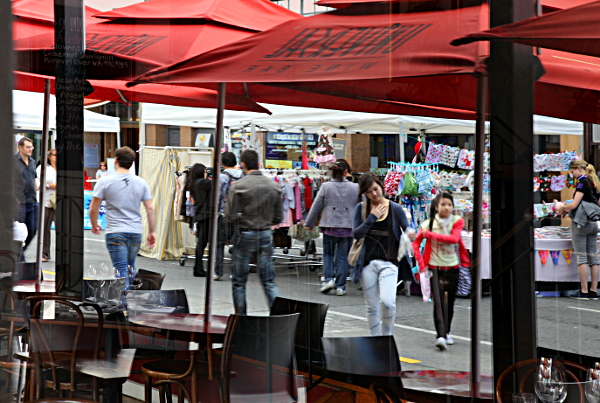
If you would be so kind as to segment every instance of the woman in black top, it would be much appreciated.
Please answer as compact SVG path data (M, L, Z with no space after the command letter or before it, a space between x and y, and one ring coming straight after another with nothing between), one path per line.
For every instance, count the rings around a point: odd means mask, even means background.
M571 235L573 248L576 258L581 287L579 291L570 297L585 300L598 300L596 291L598 282L599 272L599 261L597 253L597 242L598 224L594 221L589 221L585 226L580 227L572 221L571 226ZM582 201L597 204L596 192L600 189L600 182L596 174L595 168L582 159L577 159L570 163L569 171L577 180L574 197L572 202L563 206L559 206L555 212L562 214L568 212L575 212L579 207ZM588 290L588 266L590 267L591 283Z
M196 257L194 265L193 274L196 277L206 277L206 272L203 267L203 259L204 251L208 243L210 202L211 186L211 182L207 177L206 167L202 164L197 163L193 165L188 174L188 178L187 189L194 198L194 215L192 223L196 225L196 234L197 238L196 253Z

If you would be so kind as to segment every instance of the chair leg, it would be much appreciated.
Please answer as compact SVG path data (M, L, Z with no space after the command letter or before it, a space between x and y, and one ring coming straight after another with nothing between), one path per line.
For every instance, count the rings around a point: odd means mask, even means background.
M159 393L160 403L165 403L165 399L167 394L166 385L160 385L159 388Z
M149 376L145 375L144 376L144 387L145 391L144 393L145 403L151 403L152 401L152 380Z

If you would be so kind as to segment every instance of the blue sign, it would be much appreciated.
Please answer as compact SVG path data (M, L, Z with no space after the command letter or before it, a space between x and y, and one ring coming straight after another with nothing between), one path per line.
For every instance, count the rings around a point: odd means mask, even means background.
M89 209L92 199L93 191L84 191L84 229L88 229L91 230L92 228L89 215ZM103 228L101 229L106 229L106 202L103 200L100 207L98 217L98 224Z

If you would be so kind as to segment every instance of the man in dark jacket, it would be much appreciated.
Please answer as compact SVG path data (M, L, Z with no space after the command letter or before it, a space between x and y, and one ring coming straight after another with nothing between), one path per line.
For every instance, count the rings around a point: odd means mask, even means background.
M225 211L226 219L234 225L233 243L234 247L232 293L236 314L246 315L246 284L249 271L250 257L254 254L258 254L258 266L259 274L270 308L279 292L274 280L275 276L272 266L272 245L271 226L278 224L283 220L283 203L281 190L272 180L264 176L259 170L258 154L252 150L246 150L241 154L240 163L246 176L235 183L230 189Z
M38 207L37 196L38 184L36 180L37 177L35 160L31 156L34 148L32 140L26 137L22 137L18 143L18 152L15 154L17 171L17 196L20 202L16 221L26 224L28 232L28 235L25 241L23 249L23 254L27 247L37 233L38 223ZM22 253L21 260L25 261Z

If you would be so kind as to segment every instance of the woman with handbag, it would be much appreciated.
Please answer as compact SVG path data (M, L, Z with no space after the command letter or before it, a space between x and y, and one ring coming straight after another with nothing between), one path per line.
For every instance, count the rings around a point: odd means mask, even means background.
M54 195L56 187L57 177L57 152L55 148L48 151L45 178L45 189L43 205L44 209L43 237L42 256L42 262L46 262L50 260L51 232L51 226L55 219L56 212L53 200L56 200ZM41 165L37 167L37 174L38 178L41 177L41 170L42 166Z
M305 222L305 228L311 230L314 226L318 216L321 212L320 230L323 235L323 259L324 281L319 292L326 293L335 288L338 296L346 295L345 286L349 268L347 257L352 241L352 224L354 204L358 194L358 185L351 182L346 178L349 168L346 162L338 160L329 168L332 174L333 179L329 182L323 184L316 197Z
M358 203L355 208L353 234L354 240L353 249L349 255L349 261L355 255L362 239L363 244L352 277L354 282L360 281L363 289L368 323L371 336L392 335L396 313L396 293L398 270L398 250L403 231L407 231L408 235L414 238L414 232L408 226L408 222L401 206L394 202L386 199L383 195L383 184L377 176L371 173L364 173L359 180L359 190ZM367 200L361 203L363 194Z
M450 331L454 310L454 305L459 277L459 266L470 267L470 259L461 238L461 232L464 227L464 220L460 217L453 214L454 207L453 198L450 193L443 192L438 194L432 202L429 219L422 223L413 245L415 257L418 263L420 273L431 270L430 284L434 302L434 320L437 336L435 346L443 351L447 349L447 345L454 344ZM421 244L424 239L426 240L423 254L421 254ZM447 304L446 309L442 307Z

